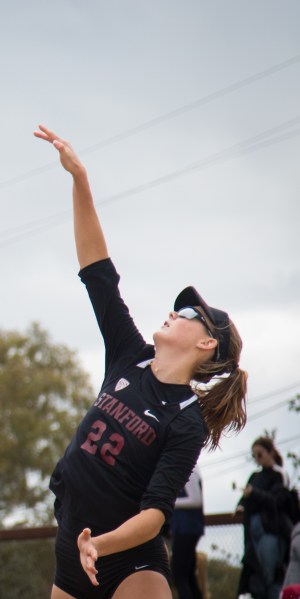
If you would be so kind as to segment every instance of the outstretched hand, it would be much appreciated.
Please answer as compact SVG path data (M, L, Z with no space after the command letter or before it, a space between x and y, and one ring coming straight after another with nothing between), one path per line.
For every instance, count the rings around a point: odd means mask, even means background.
M99 582L97 580L96 575L98 572L95 567L95 563L98 557L97 551L93 542L91 535L91 529L85 528L79 536L77 541L78 547L80 551L80 558L81 564L84 570L88 576L91 582L95 586L99 586Z
M75 153L71 145L68 141L64 140L48 129L44 125L39 125L39 130L34 131L34 135L39 138L52 143L54 147L59 151L61 163L64 168L74 176L78 174L84 170L84 167Z

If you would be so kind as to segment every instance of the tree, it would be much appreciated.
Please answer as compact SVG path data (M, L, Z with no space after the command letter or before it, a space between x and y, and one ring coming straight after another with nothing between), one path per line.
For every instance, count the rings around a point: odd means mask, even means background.
M53 577L55 569L55 562L54 539L45 539L47 540L23 541L7 541L0 543L0 599L49 599L53 582Z
M297 394L296 396L289 401L289 409L298 412L300 411L300 394Z
M52 495L48 490L49 477L56 462L62 454L76 427L91 402L93 393L87 374L83 371L75 352L63 345L54 344L50 341L48 333L36 323L32 323L24 335L15 331L0 331L0 404L1 408L0 463L0 524L4 525L8 515L17 514L21 511L25 513L19 520L19 524L47 524L52 522Z

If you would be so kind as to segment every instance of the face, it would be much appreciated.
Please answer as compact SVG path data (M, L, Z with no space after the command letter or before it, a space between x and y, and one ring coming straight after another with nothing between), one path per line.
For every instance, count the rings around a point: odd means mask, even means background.
M270 452L263 447L259 445L255 445L252 449L252 456L257 464L265 469L274 465L274 459L271 452Z
M173 311L169 313L169 318L164 323L160 330L154 334L154 341L156 346L161 343L168 344L178 348L178 350L186 351L198 345L201 340L211 343L211 341L213 346L212 349L213 351L216 342L209 334L203 323L197 318L188 318L184 316L185 312L183 310L181 317L179 312Z

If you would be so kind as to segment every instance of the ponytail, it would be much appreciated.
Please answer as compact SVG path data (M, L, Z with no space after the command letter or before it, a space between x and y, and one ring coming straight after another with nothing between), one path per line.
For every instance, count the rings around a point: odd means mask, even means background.
M237 433L243 429L247 421L246 411L247 373L241 369L238 364L242 346L242 342L238 332L234 324L230 320L230 337L228 353L228 359L224 362L209 362L201 364L197 367L192 385L193 390L198 396L203 415L209 434L206 443L210 450L215 450L218 446L223 432L233 432Z

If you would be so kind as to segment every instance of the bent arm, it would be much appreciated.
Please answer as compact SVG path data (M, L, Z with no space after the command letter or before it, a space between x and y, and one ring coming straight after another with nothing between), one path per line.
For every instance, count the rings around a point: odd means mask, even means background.
M165 516L159 509L151 508L142 511L125 522L120 526L112 531L92 538L90 529L84 529L78 538L78 545L80 552L80 558L83 569L89 577L91 582L96 586L99 584L96 578L97 571L95 567L95 563L98 557L106 556L115 553L127 550L142 544L156 537L159 533L165 521Z
M165 521L164 514L159 510L155 508L149 508L132 517L116 529L108 533L93 538L97 551L99 556L107 555L129 549L146 542L152 539L158 535Z
M79 263L81 269L86 266L94 262L107 258L108 254L105 239L103 233L94 204L92 194L90 188L86 171L84 167L69 143L56 135L44 126L39 125L39 130L35 131L34 135L39 138L52 143L59 153L62 166L73 176L73 194L74 226L76 247Z

